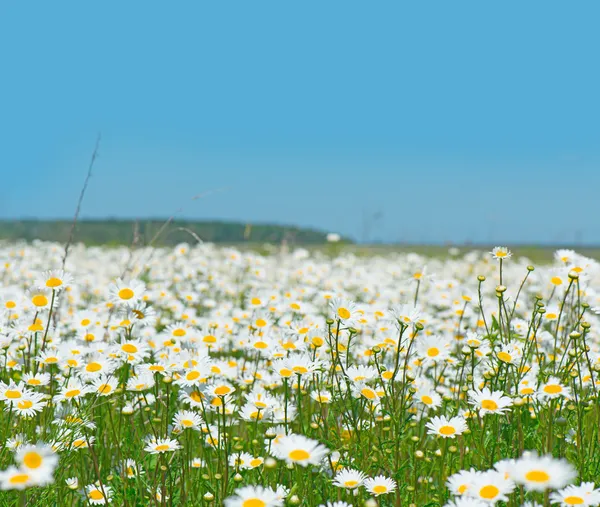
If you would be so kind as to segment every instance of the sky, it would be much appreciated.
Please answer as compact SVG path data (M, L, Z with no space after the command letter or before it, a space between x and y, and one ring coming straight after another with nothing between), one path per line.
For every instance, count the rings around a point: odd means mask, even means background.
M600 2L594 1L385 1L191 1L113 0L2 1L0 5L0 219L72 217L98 132L102 139L81 214L82 218L118 218L177 217L291 224L333 231L364 241L600 244L600 68L598 64Z

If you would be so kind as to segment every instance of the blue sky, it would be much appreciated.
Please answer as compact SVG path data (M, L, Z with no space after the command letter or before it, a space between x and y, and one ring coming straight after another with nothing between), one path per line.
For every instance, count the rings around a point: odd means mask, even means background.
M362 239L364 216L381 215L369 228L369 239L422 242L600 242L600 132L599 3L594 1L457 2L341 1L172 2L144 0L64 1L4 1L0 6L0 42L2 62L0 125L0 218L71 218L97 133L102 132L100 154L83 207L82 217L167 217L182 208L181 217L286 223L318 227ZM193 195L213 192L193 202Z

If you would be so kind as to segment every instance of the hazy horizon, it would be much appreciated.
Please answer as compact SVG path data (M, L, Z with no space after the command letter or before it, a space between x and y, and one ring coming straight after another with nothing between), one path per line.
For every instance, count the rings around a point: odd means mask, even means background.
M545 241L529 242L525 241L481 240L471 240L467 239L458 242L450 240L417 241L398 239L384 239L356 237L349 235L342 235L344 239L360 244L369 245L392 245L439 246L475 247L482 248L501 245L512 247L534 247L538 246L542 248L595 248L600 247L600 243L587 243L580 240L559 242ZM146 222L163 223L169 221L174 223L183 222L216 223L261 226L272 226L284 228L297 228L305 230L312 230L323 233L338 233L336 231L310 226L300 226L296 224L271 221L263 221L245 222L241 220L231 220L176 217L172 219L168 217L149 216L143 217L108 217L80 217L76 223L95 222ZM72 223L74 217L50 217L40 218L23 216L11 218L0 218L0 222L61 222Z

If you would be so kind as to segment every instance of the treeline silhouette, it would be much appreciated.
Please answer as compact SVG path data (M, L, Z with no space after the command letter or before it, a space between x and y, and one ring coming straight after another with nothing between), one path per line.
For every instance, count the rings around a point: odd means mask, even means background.
M182 242L195 243L199 239L206 242L225 243L280 243L284 241L294 244L321 244L326 242L326 232L299 227L268 224L247 224L236 222L174 220L165 227L165 219L131 220L112 219L104 220L88 220L77 221L75 233L75 241L90 245L130 245L134 241L139 245L147 245L151 243L156 246L174 245ZM0 221L0 239L9 240L40 240L60 242L67 242L72 224L72 220L46 220L26 219Z

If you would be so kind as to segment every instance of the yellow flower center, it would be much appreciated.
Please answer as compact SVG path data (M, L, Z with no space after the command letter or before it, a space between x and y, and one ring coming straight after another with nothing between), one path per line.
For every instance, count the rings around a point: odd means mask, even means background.
M27 474L17 474L13 476L12 476L9 481L12 484L22 484L26 483L29 479L29 475Z
M292 451L288 454L289 459L293 461L302 461L306 460L310 458L310 453L305 450L301 449L297 449Z
M348 319L351 317L351 313L350 312L347 308L341 307L337 309L338 316L342 319Z
M561 386L557 384L551 384L544 387L544 391L548 394L557 394L562 392L562 386Z
M65 393L65 397L70 398L72 398L79 395L82 392L78 389L73 389L71 390L70 390Z
M105 498L104 497L101 491L97 489L93 489L88 493L88 497L93 500L102 500Z
M429 405L430 405L433 403L433 399L429 396L427 395L425 395L421 397L421 401L426 404Z
M9 399L16 399L21 398L22 395L20 391L14 390L8 390L6 391L5 392L5 397Z
M549 474L546 472L542 470L533 470L528 472L525 476L525 478L529 481L539 483L543 483L547 482L550 478Z
M246 499L242 504L242 507L266 507L267 504L264 501L257 498Z
M504 351L497 353L497 356L501 361L506 362L511 362L512 358L511 355L506 352L502 352Z
M368 399L372 400L376 398L377 396L375 392L371 389L367 388L363 388L361 391L361 394Z
M17 405L19 409L23 410L31 408L33 406L33 402L29 400L26 400L19 402Z
M255 326L259 328L265 327L267 324L266 320L260 318L255 321Z
M96 372L102 369L102 365L100 363L94 362L90 362L86 367L86 371L91 372Z
M230 393L231 392L231 388L227 386L220 386L215 389L215 394L219 396L223 396Z
M23 458L23 462L25 466L31 469L36 469L40 467L42 463L42 457L36 452L27 452Z
M498 408L498 404L493 400L483 400L481 403L482 408L488 410L497 410Z
M135 345L128 343L126 344L125 344L121 347L123 351L129 354L137 353L138 349Z
M47 305L48 305L48 300L46 296L41 294L39 294L32 297L32 303L37 307L43 307Z
M434 357L438 356L440 352L439 349L435 347L432 347L427 350L427 355L430 357Z
M348 480L350 481L345 481L344 484L345 487L352 488L358 485L358 481L352 480Z
M134 296L134 291L129 288L122 288L118 293L119 298L125 300L129 300L133 298Z
M186 331L185 330L181 328L176 328L178 329L173 330L172 334L176 337L182 337L186 335Z
M200 373L196 371L191 371L193 372L189 372L186 376L186 379L192 381L197 379L200 377Z
M112 386L109 384L103 384L98 387L98 392L102 394L107 394L111 392L112 390Z
M568 505L580 505L584 503L584 499L580 497L576 496L569 496L565 498L564 497L563 502Z
M317 347L318 347L322 346L324 342L323 338L319 337L313 337L312 340L312 344Z
M373 493L378 494L386 493L388 490L388 488L386 486L382 485L377 485L372 488L373 492Z
M60 279L55 277L51 277L46 281L45 285L49 288L53 288L60 287L63 283L64 282Z
M161 444L161 445L156 446L155 450L161 452L161 451L165 451L169 449L169 445L165 444Z
M496 486L492 485L486 485L480 489L480 495L482 498L489 499L493 499L498 495L500 491L499 490Z
M217 340L215 336L211 335L207 335L203 338L203 342L208 343L215 343Z
M439 433L447 436L454 435L456 431L454 427L448 425L444 425L439 428Z

